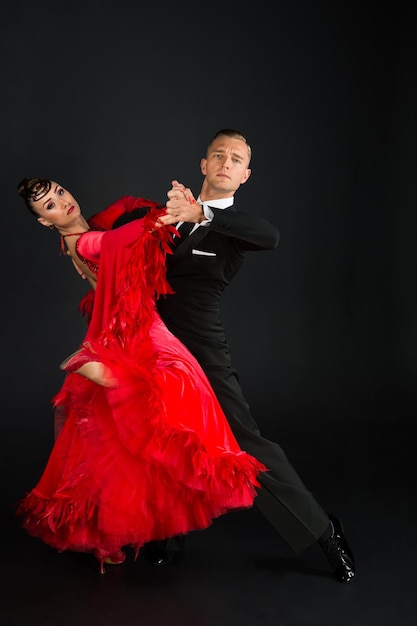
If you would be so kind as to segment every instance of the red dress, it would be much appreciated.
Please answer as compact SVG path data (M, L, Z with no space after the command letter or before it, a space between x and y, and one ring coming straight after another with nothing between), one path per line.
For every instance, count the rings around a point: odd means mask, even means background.
M111 369L118 386L110 388L98 385L76 373L68 374L53 403L65 412L66 418L38 484L19 503L17 513L27 531L60 551L66 550L91 552L100 558L116 554L123 546L131 546L138 553L144 543L208 527L215 518L231 510L251 507L254 501L259 473L266 470L265 466L240 449L203 371L193 356L168 330L157 313L155 301L171 291L165 277L165 256L168 252L169 228L153 229L155 210L146 216L112 231L82 234L77 243L80 255L84 255L88 238L95 236L100 249L98 257L89 259L99 265L98 278L91 320L83 344Z

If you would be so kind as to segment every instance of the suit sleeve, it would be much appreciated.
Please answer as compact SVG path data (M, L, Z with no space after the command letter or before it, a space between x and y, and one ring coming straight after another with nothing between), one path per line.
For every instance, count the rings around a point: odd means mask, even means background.
M278 228L263 218L238 211L227 209L227 210L210 207L214 216L212 221L208 227L212 230L219 233L239 240L240 247L247 250L270 250L274 249L278 246L279 238L279 232Z
M110 205L105 209L93 215L87 220L90 226L99 230L111 230L117 224L118 226L129 221L142 217L152 208L162 208L162 205L152 200L144 198L125 195Z

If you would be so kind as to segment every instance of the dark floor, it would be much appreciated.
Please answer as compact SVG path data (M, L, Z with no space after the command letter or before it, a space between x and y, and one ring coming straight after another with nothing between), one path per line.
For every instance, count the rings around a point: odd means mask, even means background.
M141 554L135 563L130 553L126 564L107 567L106 575L100 575L97 562L90 556L70 553L58 554L20 529L9 510L5 510L1 559L0 588L1 596L0 625L6 626L417 626L417 517L416 513L412 421L406 419L400 425L397 416L381 425L368 420L366 429L360 420L344 435L342 429L320 435L300 452L294 440L289 436L287 450L300 473L325 506L341 517L357 560L357 578L350 586L336 582L321 551L315 546L299 555L294 555L256 509L231 514L220 519L206 531L189 534L181 560L161 568L151 566ZM315 458L319 441L319 461Z

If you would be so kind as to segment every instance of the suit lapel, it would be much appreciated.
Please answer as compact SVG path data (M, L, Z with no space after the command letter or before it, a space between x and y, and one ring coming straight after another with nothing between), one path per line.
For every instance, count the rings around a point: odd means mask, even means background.
M171 270L187 252L190 248L192 246L199 244L202 240L209 232L209 227L200 226L195 232L190 235L175 249L174 254L170 256L169 261L169 269Z

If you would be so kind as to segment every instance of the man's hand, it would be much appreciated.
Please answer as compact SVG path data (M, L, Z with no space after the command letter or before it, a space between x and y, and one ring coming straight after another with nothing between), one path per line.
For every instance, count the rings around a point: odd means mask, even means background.
M168 200L166 204L166 214L160 217L159 221L161 225L175 224L179 222L184 222L199 223L205 219L203 208L195 199L191 190L175 180L172 183L172 188L167 192Z

